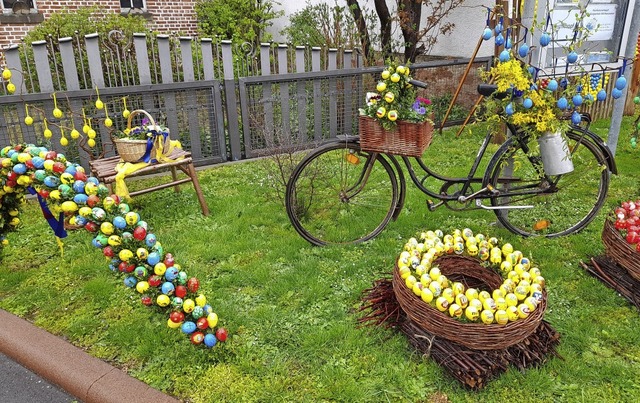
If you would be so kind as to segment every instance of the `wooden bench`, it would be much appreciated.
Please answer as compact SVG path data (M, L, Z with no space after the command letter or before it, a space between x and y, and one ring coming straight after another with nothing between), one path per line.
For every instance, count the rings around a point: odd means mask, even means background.
M191 153L183 150L176 148L169 157L176 161L164 163L155 163L127 175L125 179L161 172L169 169L171 172L171 181L166 183L135 191L130 193L131 197L167 188L173 186L176 192L180 191L179 185L188 182L192 182L204 216L209 216L209 209L202 192L193 163ZM111 189L116 177L116 165L121 161L119 156L96 159L89 162L92 173L98 180L106 185ZM178 179L177 169L179 169L187 175L187 178Z

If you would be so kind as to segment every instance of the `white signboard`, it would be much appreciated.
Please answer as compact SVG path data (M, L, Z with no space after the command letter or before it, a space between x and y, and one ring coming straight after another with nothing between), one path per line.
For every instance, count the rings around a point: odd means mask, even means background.
M584 27L592 31L587 40L590 41L604 41L612 39L614 28L616 22L617 4L589 4L586 8L588 14L583 23ZM568 9L553 9L551 18L554 24L558 24L560 28L556 33L556 38L560 41L572 41L574 34L574 28L576 21L576 14L580 11L576 8Z

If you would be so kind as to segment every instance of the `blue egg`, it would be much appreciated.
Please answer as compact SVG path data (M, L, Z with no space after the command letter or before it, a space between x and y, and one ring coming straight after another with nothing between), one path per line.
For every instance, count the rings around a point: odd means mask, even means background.
M147 263L152 266L154 266L158 263L160 262L160 255L156 252L151 252L147 258Z
M189 334L193 333L195 331L197 327L195 323L191 321L186 321L181 325L181 329L183 333Z
M174 284L168 281L166 282L164 282L161 287L161 292L169 296L174 294L173 293L175 292L175 288Z
M519 55L523 58L527 56L529 51L529 46L525 43L524 43L519 47L518 51Z
M130 232L126 231L122 233L121 236L123 240L129 241L133 240L133 234Z
M602 102L606 100L607 94L605 90L603 89L601 89L597 94L597 100Z
M489 28L488 27L484 29L482 36L483 40L489 40L493 35L493 31Z
M217 339L214 334L208 333L210 334L205 335L204 340L203 342L205 346L209 348L213 348L216 344L217 343Z
M556 91L558 88L558 82L554 79L550 80L547 86L547 89L551 91Z
M22 174L26 173L27 169L26 165L21 163L20 163L13 165L13 171L18 174Z
M530 98L526 98L525 100L524 98L523 104L524 108L529 109L532 107L533 107L533 102Z
M561 97L557 102L557 106L562 110L566 109L568 106L568 102L566 98L565 97Z
M86 218L80 215L76 215L75 220L76 224L82 226L84 226L88 221Z
M495 26L494 31L495 29L496 34L501 33L503 29L503 24L500 22L498 22Z
M528 68L527 69L530 74L533 75L535 74L535 68L532 66L528 66Z
M513 115L514 111L514 108L512 103L509 103L505 108L505 113L508 117L509 116Z
M178 275L178 269L173 266L167 268L164 274L164 276L167 281L171 281L175 280Z
M568 63L572 63L571 64L575 63L578 59L578 55L576 52L572 51L567 55L567 59Z
M539 42L542 47L548 46L551 40L551 36L546 32L544 32L541 36Z
M499 56L499 60L502 62L506 62L510 60L510 52L506 49L502 51Z
M87 178L87 182L90 182L96 185L98 185L100 184L98 179L92 176L91 176Z
M500 32L495 38L495 42L496 46L500 46L503 45L505 40L503 35Z
M74 191L77 193L84 193L85 183L86 182L79 180L75 180L72 186Z
M127 287L134 288L138 281L137 280L134 276L128 276L124 278L124 283Z
M622 92L621 90L617 88L613 88L612 93L611 91L611 96L615 99L617 99L621 97L622 96Z
M512 42L510 38L507 38L505 44L505 48L507 49L511 49L512 47Z
M203 312L205 316L207 316L211 313L213 312L212 306L209 304L205 304L203 308Z
M572 114L571 119L573 124L577 125L581 123L582 118L581 114L577 111L574 111Z
M44 159L40 157L33 157L32 160L32 162L35 168L40 169L42 169L44 166Z
M58 177L52 176L51 175L46 177L45 177L44 181L43 181L45 185L51 188L56 188L60 185L60 181Z
M120 229L124 229L127 225L125 218L124 218L121 216L116 216L112 221L113 225L117 228Z
M152 247L156 244L157 240L156 236L153 234L147 234L145 238L145 242L148 247Z
M87 203L88 197L86 194L82 193L78 193L73 197L73 201L77 204L80 205L84 205Z
M621 76L616 79L615 86L616 89L621 90L625 88L627 83L627 81L625 77L623 76Z
M66 167L65 172L71 174L71 175L75 175L77 171L76 166L78 165L72 164Z
M573 96L572 101L574 105L575 106L577 107L582 105L583 101L583 99L581 95L579 94L577 94Z
M560 80L560 87L564 89L567 87L568 83L568 79L564 77Z

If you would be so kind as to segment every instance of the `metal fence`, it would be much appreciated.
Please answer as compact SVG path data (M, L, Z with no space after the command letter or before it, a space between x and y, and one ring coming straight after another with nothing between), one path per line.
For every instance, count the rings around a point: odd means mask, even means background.
M363 68L358 52L353 50L267 44L262 44L259 49L206 38L155 36L139 33L130 38L122 38L113 33L104 39L97 35L36 42L28 46L14 46L3 51L4 60L13 73L12 81L18 89L12 96L0 87L0 145L23 142L46 145L87 166L89 159L114 153L110 140L111 130L125 128L128 122L121 116L126 104L128 110L143 109L170 128L172 139L178 139L192 153L197 166L254 157L278 151L291 144L310 144L341 134L356 134L358 109L364 102L364 92L374 87L381 68ZM468 59L416 63L412 66L414 77L430 83L430 88L423 94L430 98L446 96L454 92L464 73ZM486 64L488 59L477 60L461 88L458 106L467 111L476 100L477 68ZM96 148L89 149L84 138L73 140L65 148L57 141L73 128L81 129L87 118L98 133ZM64 118L52 117L55 93L57 106L64 111ZM43 135L45 120L54 135L49 141ZM105 103L105 109L95 109L95 102L98 97ZM112 128L105 127L103 123L107 116L115 122ZM31 126L24 123L27 113L35 120Z

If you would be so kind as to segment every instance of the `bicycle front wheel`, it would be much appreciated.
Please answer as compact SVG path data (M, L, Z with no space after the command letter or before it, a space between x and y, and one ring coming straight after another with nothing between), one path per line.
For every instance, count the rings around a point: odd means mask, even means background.
M581 230L593 220L605 201L609 185L610 175L604 155L595 144L589 141L579 131L571 130L565 135L574 169L570 173L554 176L550 176L543 173L538 144L535 139L527 141L526 147L521 147L513 136L497 152L490 163L488 169L491 174L490 183L497 191L498 196L491 198L492 206L504 206L508 208L495 210L499 222L512 232L525 236L539 235L551 238L571 234Z
M301 161L292 174L288 182L286 192L286 203L287 213L296 231L306 240L315 245L345 244L362 242L371 239L380 233L391 219L398 200L398 185L395 173L388 161L380 155L361 151L358 143L354 142L329 143L315 150Z

